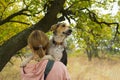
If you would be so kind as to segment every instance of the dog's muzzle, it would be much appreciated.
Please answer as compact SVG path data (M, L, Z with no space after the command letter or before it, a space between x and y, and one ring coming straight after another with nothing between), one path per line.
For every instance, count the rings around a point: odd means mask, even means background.
M72 32L72 30L70 29L65 32L63 32L63 34L70 35Z

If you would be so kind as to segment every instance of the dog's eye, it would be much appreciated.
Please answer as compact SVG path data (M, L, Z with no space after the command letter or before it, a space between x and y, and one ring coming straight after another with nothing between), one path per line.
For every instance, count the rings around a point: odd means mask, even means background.
M62 26L63 27L65 27L64 23Z

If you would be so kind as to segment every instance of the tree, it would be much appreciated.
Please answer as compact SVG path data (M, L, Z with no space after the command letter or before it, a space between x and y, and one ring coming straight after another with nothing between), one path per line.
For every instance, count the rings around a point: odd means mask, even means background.
M81 47L85 50L86 50L89 60L90 60L92 56L96 56L99 57L98 53L99 47L106 48L104 47L110 46L113 48L117 47L117 49L120 45L116 44L120 41L120 29L119 24L120 20L119 11L118 12L115 16L111 16L111 14L110 13L102 15L99 10L102 6L103 9L112 9L113 2L115 2L119 5L120 1L114 1L106 0L108 1L103 1L91 0L93 1L87 0L66 0L66 3L65 0L26 0L4 0L0 1L0 8L1 6L0 13L0 33L4 34L0 37L0 45L1 43L0 52L0 72L6 64L10 59L12 56L16 54L16 52L25 47L27 43L26 42L28 36L32 30L39 29L45 32L47 32L52 24L56 23L59 21L67 20L71 23L73 21L77 25L71 24L71 26L72 26L74 31L73 34L74 37L77 45L77 47ZM16 30L15 33L9 34L8 34L9 30L4 30L9 27L12 27L13 30L13 26L20 26L16 28L21 30ZM4 38L5 35L8 35L8 36ZM108 5L110 6L112 7L108 7ZM25 27L20 27L23 26Z
M51 6L49 7L47 7L49 11L47 11L47 13L45 15L39 22L34 25L33 25L29 28L24 30L11 38L3 44L0 48L0 65L1 63L0 67L0 71L2 70L5 65L16 52L22 48L26 46L27 43L26 43L28 35L29 35L32 30L39 29L45 32L47 32L52 24L56 23L58 21L57 16L58 12L60 12L60 9L61 11L63 5L65 1L66 0L53 0L55 1L51 1ZM18 15L21 15L23 11L27 10L26 9L26 8L21 10L20 11L13 14L9 16L5 19L1 21L1 25L2 25L8 22L14 17Z

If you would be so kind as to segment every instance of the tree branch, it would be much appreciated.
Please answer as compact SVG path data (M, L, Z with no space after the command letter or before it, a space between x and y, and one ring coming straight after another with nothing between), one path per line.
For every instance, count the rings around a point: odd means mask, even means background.
M5 6L3 2L1 0L0 3L5 9Z
M119 23L115 22L109 23L110 22L100 21L97 19L97 15L89 10L90 9L86 9L89 11L89 17L91 20L92 21L93 21L100 25L103 24L107 25L109 27L112 25L116 25L116 33L119 34L120 34L119 29L118 31L119 27Z
M28 5L27 7L13 14L9 16L5 19L4 20L0 20L0 25L2 25L8 22L12 22L10 20L15 17L19 15L22 15L31 16L33 15L27 13L24 11L29 11L30 12L28 9ZM43 11L41 10L37 12L32 16L35 16L35 15L40 13L41 12Z
M9 22L14 22L23 24L30 25L30 23L21 22L21 21L10 20Z
M9 16L5 19L1 21L0 20L0 25L2 25L6 23L7 22L8 22L13 18L19 15L25 14L23 12L27 10L26 8L24 9L23 9Z
M1 0L0 3L3 5L4 9L2 13L1 18L1 20L4 13L7 8L8 6L9 8L9 5L13 4L15 1L10 2L6 5L5 6Z

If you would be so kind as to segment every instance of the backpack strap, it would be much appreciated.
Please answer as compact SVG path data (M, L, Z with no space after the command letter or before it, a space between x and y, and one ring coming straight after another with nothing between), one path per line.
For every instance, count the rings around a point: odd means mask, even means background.
M53 60L48 60L48 62L45 69L44 74L44 80L46 80L46 78L53 66L54 62Z

